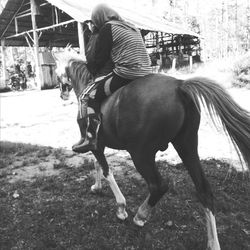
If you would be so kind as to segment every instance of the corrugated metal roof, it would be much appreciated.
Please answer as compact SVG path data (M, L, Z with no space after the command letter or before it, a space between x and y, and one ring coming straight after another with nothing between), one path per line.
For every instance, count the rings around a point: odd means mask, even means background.
M51 5L53 5L64 12L63 19L61 22L73 19L80 22L90 19L91 13L95 4L101 0L35 0L39 5L43 4L43 14L37 16L37 24L38 28L48 27L52 19L51 14ZM199 37L199 35L191 31L184 29L182 26L167 22L167 21L148 13L141 11L139 12L123 5L119 5L119 1L112 1L111 7L118 11L124 19L134 24L139 28L151 31L158 31L171 34L183 34ZM30 0L8 0L3 10L0 15L0 38L12 36L16 34L15 24L14 19L19 10L24 13L27 13ZM77 24L75 23L68 24L68 28L64 24L60 30L60 31L53 29L47 30L43 29L41 38L39 39L40 46L64 46L69 42L73 45L77 46L78 42L77 31ZM23 18L18 18L18 33L24 32L32 30L30 15ZM17 36L6 40L6 46L28 46L24 36ZM105 2L111 1L111 0L106 0Z
M131 8L119 5L119 0L117 3L113 2L109 5L113 8L126 20L134 24L139 28L152 31L156 31L173 34L185 34L193 36L199 37L199 35L189 30L185 29L180 25L175 24L167 21L162 18L155 16L151 13L145 13L144 10L140 12ZM90 19L92 10L98 1L80 0L82 1L68 0L46 0L56 6L65 12L69 15L76 20L80 22L84 22L85 20Z
M18 0L8 0L7 2L6 0L2 7L4 6L0 15L0 39L7 31L7 35L8 34L13 31L8 30L13 19L15 15L23 4L24 0L16 1Z

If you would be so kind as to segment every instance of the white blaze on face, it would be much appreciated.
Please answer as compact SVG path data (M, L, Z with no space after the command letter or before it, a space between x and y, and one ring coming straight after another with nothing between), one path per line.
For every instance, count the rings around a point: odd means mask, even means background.
M62 77L60 76L65 75L66 71L65 72L66 65L67 67L66 63L57 63L57 68L56 66L55 72L58 77Z

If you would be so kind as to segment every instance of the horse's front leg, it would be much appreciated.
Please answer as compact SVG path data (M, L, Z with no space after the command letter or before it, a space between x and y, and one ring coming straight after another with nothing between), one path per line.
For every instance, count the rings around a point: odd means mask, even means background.
M112 172L110 170L109 172L106 177L105 177L108 182L110 187L113 192L114 195L116 199L117 205L117 212L116 214L119 219L124 220L128 217L128 215L125 209L126 207L126 202L125 198L119 188L116 182Z
M117 205L117 212L116 214L119 219L124 220L128 217L128 215L125 209L126 207L126 201L116 182L112 172L110 170L104 154L103 151L93 151L93 153L99 163L100 164L95 164L97 172L96 177L96 182L91 188L91 190L95 189L96 187L100 187L100 182L101 178L100 174L101 172L101 167L105 178L108 182L111 189L116 199Z
M97 193L101 190L102 186L101 182L102 174L102 169L98 161L95 161L94 166L95 164L95 184L91 186L91 192L93 193Z

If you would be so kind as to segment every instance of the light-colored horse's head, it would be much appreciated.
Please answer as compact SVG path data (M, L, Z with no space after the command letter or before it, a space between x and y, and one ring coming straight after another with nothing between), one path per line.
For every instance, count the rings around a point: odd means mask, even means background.
M73 88L77 97L80 95L86 86L91 77L89 71L87 70L85 58L74 51L72 50L66 49L65 51L54 54L54 56L56 63L56 70L55 70L60 89L61 94L60 95L63 100L68 100L69 98L70 92L72 88Z

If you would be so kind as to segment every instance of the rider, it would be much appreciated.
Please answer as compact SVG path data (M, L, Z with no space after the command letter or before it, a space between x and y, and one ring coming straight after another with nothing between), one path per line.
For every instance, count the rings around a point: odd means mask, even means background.
M92 51L91 56L86 55L87 61L87 67L94 77L98 77L103 70L110 61L113 63L113 68L112 73L108 75L98 82L97 88L88 95L81 103L80 111L86 111L88 106L88 112L79 112L78 121L81 133L81 140L72 147L73 151L81 153L97 149L97 135L101 120L100 119L100 105L103 100L119 88L127 84L133 80L151 73L151 62L140 32L134 25L123 20L117 12L109 7L105 4L99 4L94 9L92 13L91 20L93 24L98 31L96 41L92 43Z

